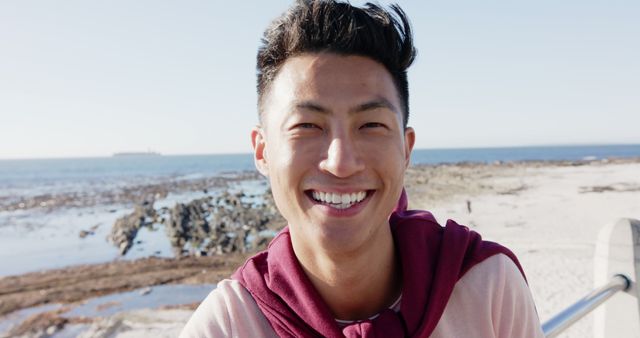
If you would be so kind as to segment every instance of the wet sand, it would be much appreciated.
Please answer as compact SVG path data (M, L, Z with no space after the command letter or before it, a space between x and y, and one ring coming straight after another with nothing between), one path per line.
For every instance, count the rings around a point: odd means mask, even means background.
M119 293L156 285L177 284L214 284L221 279L229 276L248 256L236 253L224 256L204 257L187 257L179 259L147 258L131 261L122 261L93 265L85 265L8 277L0 278L0 317L16 310L48 304L66 304L66 309L70 309L88 299L114 293ZM61 323L92 322L81 318L68 318L61 316L61 309L54 309L29 318L25 323L14 328L10 335L31 334L35 336L53 325ZM195 304L183 304L189 308L193 308Z

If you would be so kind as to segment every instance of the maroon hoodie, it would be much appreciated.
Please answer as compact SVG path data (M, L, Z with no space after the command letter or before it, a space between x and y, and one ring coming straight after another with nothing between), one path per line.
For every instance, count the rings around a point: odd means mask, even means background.
M523 271L516 257L510 250L495 243L482 240L479 234L450 220L442 228L430 213L425 211L407 211L407 194L403 191L399 202L389 220L402 271L402 298L401 309L398 313L386 308L375 319L358 321L340 329L329 309L304 272L294 253L288 228L283 229L272 241L267 250L254 256L235 272L232 278L238 280L250 293L276 333L281 337L429 337L442 315L456 282L471 268L490 256L501 253L510 257L524 276Z

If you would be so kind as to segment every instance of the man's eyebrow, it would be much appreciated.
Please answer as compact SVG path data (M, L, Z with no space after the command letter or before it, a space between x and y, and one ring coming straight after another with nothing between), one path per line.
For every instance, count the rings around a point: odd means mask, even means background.
M350 114L355 113L363 112L376 109L383 108L389 109L393 112L398 112L397 108L390 102L386 99L381 97L375 99L357 106L349 111ZM296 109L300 109L307 110L324 114L330 114L331 110L315 102L311 101L301 101L294 105Z
M298 102L293 106L297 109L309 110L312 111L325 114L329 114L330 110L312 101L300 101L302 102Z
M377 109L381 108L385 108L390 110L393 112L398 112L397 108L388 100L382 97L378 97L378 98L360 105L350 111L350 113L354 113Z

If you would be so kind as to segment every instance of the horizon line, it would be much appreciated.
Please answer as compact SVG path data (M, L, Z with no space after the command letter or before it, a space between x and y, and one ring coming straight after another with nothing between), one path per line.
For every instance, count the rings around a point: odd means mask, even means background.
M428 147L414 148L413 151L422 150L456 150L479 149L495 149L514 148L559 147L573 147L606 146L640 146L640 143L559 143L557 144L537 144L521 145L499 146L481 146L459 147ZM117 157L116 154L129 153L141 153L140 156L146 156L145 152L123 151L119 151L106 155L82 155L42 157L0 157L0 161L29 160L60 160L83 159L101 159ZM158 156L166 157L183 156L193 156L242 155L251 155L251 152L230 152L208 153L170 153L154 152Z

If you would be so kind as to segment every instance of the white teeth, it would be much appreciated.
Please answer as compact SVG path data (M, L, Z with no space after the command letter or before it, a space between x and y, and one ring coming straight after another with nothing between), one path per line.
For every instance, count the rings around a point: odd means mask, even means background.
M325 192L317 191L312 191L312 196L316 201L322 202L338 209L343 209L351 207L354 204L362 201L366 196L366 192L364 191L348 194L342 194Z

